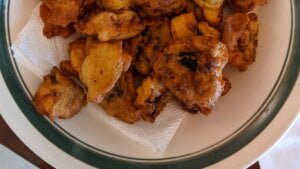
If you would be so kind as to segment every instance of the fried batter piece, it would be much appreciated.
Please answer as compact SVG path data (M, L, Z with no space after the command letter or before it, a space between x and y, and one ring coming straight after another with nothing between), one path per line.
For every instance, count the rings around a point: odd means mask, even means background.
M102 0L101 2L103 7L107 10L119 11L124 10L128 10L131 5L131 1L133 0Z
M236 13L226 17L224 24L224 30L222 39L223 43L227 46L229 53L229 64L235 67L240 71L246 71L248 68L248 66L255 62L256 54L256 50L258 43L258 34L259 30L258 25L258 16L254 13L247 14L245 13Z
M150 16L160 16L169 15L178 14L185 8L187 4L187 0L133 0L134 5L135 5L137 10L143 12Z
M203 34L201 35L214 37L220 40L221 34L218 29L215 28L211 26L206 22L200 22L198 25L198 30Z
M87 21L83 21L78 23L74 26L77 31L77 32L82 33L88 35L97 35L100 42L106 42L112 40L122 40L130 38L135 36L142 32L144 29L144 25L136 13L131 11L122 11L118 13L109 12L105 11L106 12L101 12L94 16L90 17Z
M171 30L173 39L176 39L187 38L191 36L193 36L197 34L197 20L193 12L189 12L191 13L186 13L179 15L175 17L171 20Z
M140 120L140 115L138 111L137 112L138 108L134 105L134 101L136 97L136 92L135 77L132 72L133 71L128 71L124 73L123 73L115 87L109 92L100 104L103 108L109 115L127 123L133 124L134 123Z
M131 61L131 58L123 54L122 45L122 41L119 41L108 43L109 42L103 43L93 38L88 38L86 44L86 51L85 49L86 56L81 67L80 76L80 80L86 85L87 89L87 100L96 103L100 103L105 95L107 93L111 90L119 78L123 71L127 71L128 65Z
M201 8L204 16L207 21L208 22L212 25L214 26L218 26L221 24L223 17L223 12L224 0L194 0Z
M184 11L186 13L188 13L193 12L196 17L197 20L201 20L202 19L202 15L203 15L201 10L199 6L192 0L188 0L187 3L186 7Z
M172 95L168 92L167 88L153 76L148 76L148 77L144 79L140 87L137 88L137 96L135 102L135 104L139 109L142 119L149 122L154 122L156 118L162 111L165 107L167 103L170 99Z
M66 27L59 26L51 24L45 23L43 30L43 34L48 38L51 38L55 36L61 36L65 38L69 37L71 35L75 32L75 30L72 25L73 24L70 24Z
M224 83L222 75L222 71L228 60L228 53L225 45L215 38L206 36L195 36L190 38L175 40L169 44L155 62L153 68L156 76L163 82L173 95L184 104L186 109L194 113L199 111L204 114L211 112L214 107L215 103L221 95L224 90Z
M51 74L44 77L44 80L39 87L33 99L34 104L37 111L42 114L47 116L52 122L57 118L67 119L80 112L80 110L86 103L84 91L71 80L63 74L55 67L52 70Z
M43 0L43 3L40 8L40 15L45 24L46 23L51 24L59 26L66 27L69 23L76 22L80 13L80 10L83 3L83 0Z
M251 11L257 6L261 6L266 4L267 2L267 0L227 0L227 2L231 8L237 11L246 13Z
M142 34L131 39L126 42L126 45L132 56L134 56L133 64L138 72L143 75L148 75L151 73L153 62L155 58L156 54L155 53L162 49L169 41L171 38L171 33L169 20L165 18L162 18L158 19L152 19L147 21L146 23L146 27Z

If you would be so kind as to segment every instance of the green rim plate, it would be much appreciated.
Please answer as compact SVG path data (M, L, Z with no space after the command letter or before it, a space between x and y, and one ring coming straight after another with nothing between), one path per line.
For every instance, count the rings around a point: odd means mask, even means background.
M87 147L81 143L75 141L60 131L47 120L36 112L32 104L31 99L27 94L22 81L19 77L19 73L15 68L15 61L11 55L8 25L7 23L9 0L0 0L0 61L0 67L2 75L11 94L21 110L27 118L36 128L40 133L55 145L72 156L86 163L99 168L120 169L128 168L133 169L150 169L154 168L161 169L179 169L186 168L193 169L205 167L215 163L231 155L239 150L250 142L260 133L261 133L277 114L287 99L297 79L300 68L300 48L296 48L300 46L300 0L291 0L292 10L292 32L290 44L286 59L285 65L282 69L281 73L275 86L263 105L253 118L249 124L233 137L228 140L224 143L215 147L215 148L200 154L196 152L188 155L165 159L157 159L149 160L145 159L129 158L113 154L103 151L97 151Z

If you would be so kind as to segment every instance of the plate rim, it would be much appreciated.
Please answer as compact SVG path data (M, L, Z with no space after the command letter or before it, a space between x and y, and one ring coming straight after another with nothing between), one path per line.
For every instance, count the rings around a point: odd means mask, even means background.
M11 87L11 82L9 82L9 78L16 78L7 73L12 73L10 72L5 72L8 71L2 68L6 66L8 66L3 64L8 63L3 59L4 58L0 59L0 64L1 72L6 80L5 81L9 87L9 89L17 103L22 107L20 100L25 97L24 93L20 92L18 96L17 96L13 94L22 89L20 86L14 86L15 88ZM177 166L172 166L172 168L182 168L183 166L188 167L193 167L190 163L196 164L197 167L199 167L199 162L201 161L197 157L199 156L194 156L192 157L186 158L183 160L190 160L188 161L182 161L182 159L180 159L180 166L178 166L177 161L172 161L169 163L161 162L155 163L157 165L161 165L158 167L166 168L165 165L169 166L171 165L170 163L175 164ZM298 68L298 71L292 72L294 76L293 75L294 79L291 80L289 84L289 91L284 95L285 99L282 99L285 100L288 96L289 92L291 92L293 86L298 76L299 72L299 59L298 57L298 61L296 57L296 61L297 62L293 63L294 67ZM127 167L133 166L127 161L123 161L119 159L111 158L106 158L105 161L109 160L111 163L117 165L113 167L120 167L120 166L124 167L124 164L129 164L129 166ZM30 121L38 123L43 123L44 125L45 119L43 118L35 117L31 117L27 116L27 117ZM0 18L1 23L3 23L4 19L3 18L3 14L5 14L5 10L3 10L3 7L5 7L5 0L1 0L0 2L1 6L0 9L1 13ZM5 33L3 27L2 27L0 34L0 44L6 44ZM215 162L215 155L214 157L213 162L206 160L201 162L200 166L203 167L207 165L211 164ZM141 162L138 163L138 164L145 167L153 167L153 163ZM7 45L6 48L2 49L0 52L0 54L6 56L5 53L10 53L7 51ZM225 155L222 159L229 156L235 152L230 153ZM294 41L294 47L291 49L293 50L299 42L295 43ZM240 146L237 150L241 148L246 145L238 145ZM299 28L299 22L296 22L297 26L298 30ZM275 116L272 116L269 122L273 121L272 120ZM296 51L296 54L293 54L294 58L299 51ZM299 16L299 11L297 14L298 18ZM300 36L298 31L298 35L294 35L296 36ZM103 167L103 163L102 163L100 167ZM280 105L278 109L282 108L281 107ZM297 8L298 10L299 8L299 4ZM282 106L284 104L283 100ZM293 2L297 0L295 0L294 1L290 1ZM279 111L277 111L276 115ZM226 152L228 151L223 150ZM294 11L297 12L297 10ZM1 25L4 26L4 24ZM19 79L14 79L17 80ZM16 89L18 90L13 90ZM25 104L27 103L22 103ZM32 109L32 104L31 107ZM21 111L24 112L26 111ZM46 133L41 133L44 134ZM252 138L253 139L256 137Z

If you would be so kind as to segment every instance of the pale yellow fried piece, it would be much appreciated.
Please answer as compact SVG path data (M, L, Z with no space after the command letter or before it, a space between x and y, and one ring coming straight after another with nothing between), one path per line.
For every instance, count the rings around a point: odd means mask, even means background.
M197 33L197 20L193 12L189 12L191 13L185 13L178 16L177 16L171 20L171 27L172 35L173 39L178 39L185 38L196 35Z
M201 8L204 16L207 21L208 22L212 25L214 26L218 26L221 24L223 17L223 10L224 0L194 0Z
M221 34L218 29L215 28L211 26L206 22L201 22L198 24L198 28L201 33L205 36L209 36L214 37L218 39L220 39L221 35Z
M167 15L178 14L185 8L187 4L187 0L133 0L134 5L138 6L136 8L136 9L146 13L147 15L152 16L160 16Z
M86 49L86 56L83 63L81 67L80 76L80 80L86 85L87 89L87 100L96 103L100 103L105 95L107 93L111 90L119 78L122 72L128 68L128 55L123 55L122 45L122 41L118 41L109 43L98 42L97 40L91 38L86 41L87 46Z
M247 13L245 12L249 12L251 11L257 6L261 6L267 3L267 0L227 0L227 2L231 8L232 8L237 11Z
M84 91L78 86L74 82L64 75L55 67L52 71L51 74L44 77L44 81L42 82L34 96L33 101L37 111L42 114L48 116L50 120L54 121L56 118L60 118L67 119L78 113L82 107L86 104Z
M156 117L160 114L165 107L167 103L170 99L172 95L168 92L166 87L154 77L153 76L149 76L143 80L141 86L137 88L137 96L135 101L135 105L139 108L139 111L143 120L151 122L154 122Z
M148 75L151 73L153 61L155 58L155 53L160 50L170 41L171 37L170 23L169 22L166 18L162 18L158 19L152 19L147 21L146 23L146 27L142 34L135 37L126 42L126 45L128 49L134 58L133 60L133 64L139 73L144 75Z
M236 13L226 17L224 24L224 30L222 39L223 43L227 46L229 53L229 64L235 67L240 71L246 71L248 68L248 66L255 62L256 54L256 50L258 43L258 31L259 33L258 18L255 13L245 14L247 13Z
M119 11L122 10L128 10L131 4L131 1L133 0L102 0L102 6L107 10Z
M65 38L66 38L73 34L75 31L71 24L66 27L59 26L51 24L45 23L43 30L43 34L48 38L51 38L55 36L61 36Z
M83 3L83 0L43 0L43 3L40 8L40 15L44 22L50 24L66 27L69 23L78 21L78 15L79 17L81 7Z
M85 52L86 38L79 38L74 41L75 42L70 43L69 48L70 61L71 65L77 73L78 75L80 71L81 73L81 68L83 63L86 56L85 57Z
M82 33L88 35L97 35L100 42L106 42L112 40L121 40L130 38L135 36L142 32L144 28L144 25L136 13L131 11L123 11L118 13L108 12L100 12L100 13L96 15L91 17L88 21L80 22L79 23L75 25L75 29L80 33Z
M134 105L134 100L136 97L136 91L135 78L132 72L128 70L128 72L123 73L119 81L113 89L106 96L101 103L100 103L104 110L110 115L120 120L131 124L136 122L140 120L140 116L138 112L138 108Z
M185 105L185 108L192 112L196 112L200 111L202 113L207 114L212 111L216 102L219 98L224 90L224 83L222 75L222 71L228 60L228 53L225 45L220 42L216 38L204 36L195 36L187 39L179 39L171 42L165 49L163 54L161 54L155 62L153 67L155 74L166 86L173 95Z

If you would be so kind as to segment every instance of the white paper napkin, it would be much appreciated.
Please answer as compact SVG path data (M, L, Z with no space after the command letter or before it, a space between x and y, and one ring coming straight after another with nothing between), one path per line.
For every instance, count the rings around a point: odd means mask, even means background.
M28 22L23 29L16 40L11 47L14 52L14 56L18 62L34 72L40 78L49 73L53 66L58 66L61 61L68 58L68 48L69 42L77 38L73 36L67 39L56 37L49 39L43 36L42 31L43 27L43 23L39 15L39 4L38 4ZM108 116L105 113L101 114L101 118L104 122L108 123L133 140L150 149L156 151L163 153L167 147L181 123L186 113L183 112L179 105L173 101L168 104L166 108L156 120L154 124L151 124L147 122L139 122L133 125L126 124Z
M288 132L271 150L263 157L259 160L260 165L262 169L299 169L300 167L300 117L299 117L294 125Z

